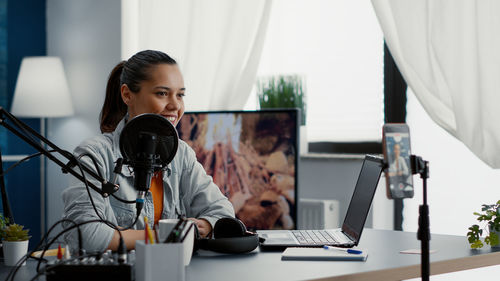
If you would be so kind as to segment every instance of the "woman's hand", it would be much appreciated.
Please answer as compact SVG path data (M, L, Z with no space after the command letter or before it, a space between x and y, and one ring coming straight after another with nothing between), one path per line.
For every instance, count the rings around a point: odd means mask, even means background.
M212 231L212 227L210 223L205 219L187 218L190 220L194 222L198 228L199 233L201 237L207 237Z

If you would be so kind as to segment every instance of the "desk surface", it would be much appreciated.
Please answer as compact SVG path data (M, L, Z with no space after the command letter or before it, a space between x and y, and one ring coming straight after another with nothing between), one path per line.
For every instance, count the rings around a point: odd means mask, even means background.
M186 270L186 280L237 280L241 281L248 280L357 280L401 280L420 277L420 255L398 253L402 250L413 249L420 249L420 242L416 238L416 233L382 230L364 229L359 248L369 253L366 262L354 261L281 261L281 252L260 252L256 250L252 253L241 255L194 256ZM436 235L432 234L430 244L430 249L438 251L430 254L431 266L431 274L439 274L498 264L500 264L500 249L492 249L488 247L478 250L470 250L465 236ZM18 274L16 280L30 280L35 274L35 262L29 262ZM2 264L0 268L0 279L4 279L10 269Z
M366 262L352 261L281 261L281 252L260 252L256 251L246 255L231 255L212 257L205 257L195 256L187 270L187 280L315 280L401 280L420 277L420 254L401 254L400 251L410 249L420 249L420 242L416 237L416 233L382 230L365 229L361 238L359 248L369 253ZM492 249L488 247L480 250L470 250L466 237L462 236L439 235L431 234L430 249L438 251L430 254L431 268L431 274L439 274L498 264L500 264L500 249Z

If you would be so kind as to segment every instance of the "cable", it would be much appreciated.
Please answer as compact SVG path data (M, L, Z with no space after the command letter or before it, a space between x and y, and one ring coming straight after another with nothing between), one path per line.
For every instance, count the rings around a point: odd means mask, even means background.
M120 198L114 194L111 194L112 197L121 202L128 204L133 204L137 202L135 201L126 200L121 198Z
M109 221L102 218L96 207L91 194L87 179L83 170L82 165L79 161L76 161L82 175L87 192L92 206L96 214L99 219L83 222L78 224L71 220L67 219L63 219L57 222L50 229L44 236L41 240L39 244L34 250L24 256L16 265L10 272L6 280L13 279L20 267L27 259L31 257L31 254L38 249L43 242L48 236L50 232L54 229L56 225L65 221L74 223L74 225L64 230L57 235L50 242L46 244L42 253L42 257L43 257L46 251L51 244L58 238L63 234L72 229L78 226L79 244L79 248L82 249L82 241L81 232L79 226L89 223L96 222L100 222L105 224L117 231L120 237L120 245L122 245L118 250L123 252L123 239L121 231L129 229L133 227L137 223L140 213L136 214L136 217L132 224L125 228L121 228L117 226L113 223ZM38 260L37 271L39 271L41 262L46 260L42 258ZM72 160L77 160L75 156L71 154L66 154L71 156ZM67 153L66 151L63 152Z
M73 225L77 225L78 224L74 221L70 219L61 219L51 226L51 227L45 235L44 235L39 243L35 248L35 250L39 248L42 244L43 241L48 239L49 234L57 225L61 223L61 224L67 221L73 223ZM77 228L78 234L78 244L79 251L80 253L83 248L83 241L82 237L81 230L78 226ZM42 258L45 254L45 249L41 255ZM37 266L37 271L38 271L40 263L40 260ZM47 242L46 244L43 246L47 246Z
M45 274L49 271L62 265L61 263L56 263L58 264L48 265L42 269L44 270L43 271L39 271L31 280L35 280L41 276ZM87 254L80 256L71 258L64 261L70 263L76 260L77 260L88 257L98 256L98 254Z
M97 207L96 207L92 196L90 190L85 174L83 170L82 165L79 161L76 161L77 164L82 174L83 180L92 206L98 218L104 222L107 221L102 218L100 213L98 212ZM108 225L109 226L111 227L112 226ZM107 224L106 222L105 224ZM97 170L97 167L96 168Z
M33 250L26 254L20 261L21 262L16 263L16 266L19 267L25 261L29 258L31 257L31 258L39 260L39 263L42 261L46 261L43 257L45 253L45 251L43 251L40 258L33 257L32 255L35 251L39 250L44 241L45 240L46 240L52 230L60 223L62 223L66 221L69 222L73 223L74 225L78 227L79 248L80 247L82 246L82 237L80 228L77 225L73 220L67 219L62 219L53 224L53 225L41 239L39 243L35 246ZM12 270L7 277L6 279L7 281L9 277L12 273ZM18 269L18 268L16 268L15 272L14 270L14 276ZM39 267L39 264L37 266L37 271Z
M91 154L87 153L81 153L77 158L78 160L84 157L85 156L87 156L93 163L97 173L100 176L98 177L104 178L101 173L100 169L98 167L97 161L95 159Z
M41 276L45 274L50 270L61 265L62 264L55 264L53 265L44 267L42 271L37 271L37 274L31 279L29 280L35 280ZM99 254L88 254L84 255L72 258L65 260L65 262L71 262L80 259L88 257L96 256Z
M72 161L73 160L77 160L76 162L79 168L83 178L89 197L91 203L94 210L100 221L104 223L114 229L118 230L121 238L121 234L119 229L112 223L102 218L97 209L93 200L87 180L85 174L81 165L82 165L76 158L75 156L71 154ZM42 257L44 255L46 250L51 243L49 243L42 253ZM28 256L27 258L21 259L22 261L20 264L27 260ZM37 269L39 269L40 261L39 262L37 266ZM68 228L72 230L73 227ZM61 236L60 235L60 234L56 236L57 237ZM17 272L18 268L14 271ZM65 233L65 231L64 231L60 233ZM80 225L82 224L77 224Z
M38 152L33 154L32 154L23 158L17 162L13 164L7 169L1 173L0 172L0 176L4 176L14 168L20 164L32 158L42 155L44 153ZM56 152L56 150L51 150L47 152L51 152L50 153Z
M85 186L90 200L94 210L99 218L103 219L98 212L95 206L90 190L86 177L80 162L78 160L85 156L89 157L90 158L99 177L104 178L101 173L99 168L97 162L91 154L87 153L80 154L77 158L73 154L69 153L70 154L66 156L78 166L84 180ZM117 200L124 203L128 204L132 204L136 203L136 201L126 200L119 197L112 193L111 196ZM128 227L125 229L129 229L132 225Z
M102 178L104 178L101 173L96 160L95 159L91 154L87 153L82 153L84 154L80 154L77 158L74 159L80 159L85 156L86 156L91 159L91 160L93 163L98 175ZM137 202L123 199L117 196L113 193L110 195L112 196L119 201L128 204L133 204ZM77 164L78 166L78 162L76 162ZM81 167L80 170L82 170ZM82 173L83 175L83 172Z
M120 237L120 240L123 240L123 237L121 231L118 226L117 226L113 223L111 221L98 219L94 220L93 220L82 222L65 229L56 235L46 246L44 250L45 251L47 250L49 246L57 240L60 236L74 228L78 227L85 224L92 223L104 223L117 231ZM105 251L102 251L98 253L101 253Z
M42 155L44 153L38 152L33 154L32 154L23 158L17 162L12 165L2 173L0 173L0 176L4 176L14 168L21 164L22 163L32 158ZM97 172L100 177L102 178L102 176L99 169L97 169L97 164L95 160L90 154L86 153L81 155L77 158L79 159L84 156L88 156L92 161L93 162ZM135 201L122 199L114 194L111 194L115 199L121 202L128 204L133 204L137 202ZM48 152L50 153L57 152L56 150L49 150ZM71 155L73 155L67 151L63 151L67 153L66 156Z
M50 242L45 245L42 255L43 256L50 246L52 244L62 235L67 232L75 228L79 228L81 226L85 224L92 223L104 223L109 226L112 226L113 229L117 230L121 240L123 240L123 237L119 228L113 223L109 221L105 220L95 219L97 220L92 220L79 223L75 223L75 224L63 230L56 235ZM29 253L25 255L22 259L20 259L14 268L10 272L6 279L7 280L14 280L15 275L21 266L27 259L31 257L31 255L34 251L34 250ZM37 271L39 271L39 265L41 264L41 260L39 260L39 264L37 266ZM67 219L64 219L57 222L56 224L62 221L64 221ZM103 251L99 252L102 253ZM67 220L70 221L72 220Z

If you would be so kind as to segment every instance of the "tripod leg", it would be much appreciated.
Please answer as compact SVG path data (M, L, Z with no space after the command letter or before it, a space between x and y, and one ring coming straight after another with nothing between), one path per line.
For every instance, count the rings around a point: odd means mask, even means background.
M428 281L430 274L430 269L429 246L430 237L429 222L429 214L428 205L420 205L419 210L419 228L417 233L417 237L421 242L421 276L423 281Z

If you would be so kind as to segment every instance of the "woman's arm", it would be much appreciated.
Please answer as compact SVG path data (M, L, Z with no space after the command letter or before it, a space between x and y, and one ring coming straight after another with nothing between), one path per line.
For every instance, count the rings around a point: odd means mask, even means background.
M113 211L109 203L109 198L104 198L102 195L90 188L89 189L92 196L92 203L84 183L74 177L71 177L69 187L63 191L62 197L64 205L64 218L72 220L77 223L82 223L88 221L97 220L101 218L109 221L114 224L118 224ZM95 172L99 171L103 178L108 178L110 167L113 163L112 154L110 151L111 145L105 137L95 137L84 142L75 149L74 155L88 155L79 159L81 163ZM115 230L104 223L95 222L91 223L83 224L80 228L82 235L84 249L90 252L101 251L106 249L114 234ZM66 241L73 248L77 249L78 238L76 235L76 229L63 235ZM92 177L87 176L87 180L96 186L100 186L100 182ZM77 166L73 169L80 173L79 167ZM95 160L96 165L91 161L90 156ZM64 228L70 227L72 224L66 224Z
M136 240L143 240L144 238L144 230L126 230L121 232L122 235L126 246L127 250L130 250L135 249ZM115 230L112 239L109 244L107 249L111 249L111 250L115 251L118 249L119 241L119 236L120 238L118 231Z
M137 240L143 240L145 236L144 235L144 230L126 230L121 232L124 242L126 246L127 250L135 249L135 245ZM212 231L212 227L210 223L205 219L201 219L189 218L191 220L197 225L201 237L205 237L209 235ZM107 248L115 251L118 249L119 241L120 235L119 237L118 231L115 231L112 239L109 244Z
M197 225L201 236L210 234L217 220L224 217L235 217L234 209L231 203L221 192L219 188L213 181L211 177L207 175L202 165L197 160L194 152L191 148L187 147L182 151L184 155L184 163L179 187L182 191L183 195L184 205L187 206L186 215L191 218L196 218L193 220Z

